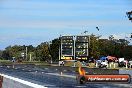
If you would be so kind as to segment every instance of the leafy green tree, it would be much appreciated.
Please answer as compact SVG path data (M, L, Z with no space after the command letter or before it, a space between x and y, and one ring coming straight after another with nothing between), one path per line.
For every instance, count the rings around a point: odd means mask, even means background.
M26 46L28 50L27 51L28 61L30 57L30 54L32 54L32 60L42 61L46 61L50 62L51 58L54 61L58 61L59 59L59 51L60 43L60 39L54 39L53 41L52 39L52 44L50 44L47 42L42 43L36 47L31 46L33 45L27 45L29 46L24 45L20 46L20 45L9 46L5 48L5 50L0 51L0 58L8 59L12 59L12 57L15 57L17 59L22 58L21 53L26 53ZM127 44L129 44L129 42L127 40L123 39L118 39L120 40L114 39L113 35L111 35L110 34L109 39L100 39L100 36L97 36L93 34L91 34L90 37L89 55L90 57L93 56L95 58L99 58L99 56L105 56L110 55L118 57L125 57L127 59L132 60L132 46Z
M21 54L22 53L26 53L26 49L25 51L26 47L28 47L28 52L30 52L34 51L34 47L31 45L27 46L23 45L24 46L17 45L13 45L15 46L10 46L6 47L2 54L2 57L6 59L12 59L12 57L15 57L15 59L20 59L22 57ZM25 58L25 57L24 56L24 58Z
M0 59L5 59L1 56L3 55L3 51L1 49L0 52Z
M99 48L100 56L105 56L109 53L107 53L108 44L109 40L107 39L99 39Z
M99 36L93 35L94 34L90 35L90 42L89 53L90 57L93 56L94 58L98 58L100 56L99 47Z
M52 40L52 43L50 47L50 50L53 62L54 61L58 61L59 59L59 53L60 41L59 39L56 39Z
M42 43L36 47L36 56L37 58L35 59L42 61L48 61L48 63L51 59L51 56L49 50L49 44L47 42L43 42L45 43Z
M125 46L125 48L123 52L124 53L124 57L127 59L132 61L132 45L128 45L130 46Z

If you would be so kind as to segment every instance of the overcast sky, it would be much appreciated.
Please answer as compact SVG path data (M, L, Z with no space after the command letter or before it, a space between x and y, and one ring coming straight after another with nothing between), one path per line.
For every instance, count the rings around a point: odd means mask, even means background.
M129 34L132 33L132 22L128 20L127 15L126 17L126 12L132 10L132 0L0 0L0 49L4 49L6 47L10 45L32 45L36 46L42 42L47 41L49 41L62 35L75 34L73 35L80 34L86 30L91 34L92 33L102 35L102 38L108 38L109 35L113 35L117 38L123 38ZM97 31L96 26L98 26L100 30L101 31Z

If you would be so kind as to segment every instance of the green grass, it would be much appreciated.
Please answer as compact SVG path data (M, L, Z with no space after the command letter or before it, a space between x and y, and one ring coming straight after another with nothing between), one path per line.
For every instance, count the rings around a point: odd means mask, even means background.
M65 61L65 66L71 66L69 67L74 66L74 62L68 61L66 63ZM75 63L76 68L77 67L82 66L80 62L78 61L76 62Z
M92 68L96 67L95 64L96 63L89 63L89 66L88 67Z
M8 64L12 64L14 63L9 60L0 60L0 64L6 64L4 65Z
M0 64L3 65L18 64L28 64L41 65L48 65L50 64L42 61L27 61L19 62L15 62L13 63L12 61L8 60L0 60Z
M50 64L43 61L24 61L19 64L28 64L41 65L48 65Z
M43 61L24 61L19 63L17 62L13 63L12 61L8 60L0 60L0 65L5 65L18 64L33 64L39 66L50 66L52 65ZM119 68L117 63L115 67L115 68L114 67L114 65L111 66L111 68L110 67L110 63L108 69L117 69L131 70L132 70L132 68L120 67ZM74 62L65 62L65 66L74 66ZM95 64L93 63L89 63L89 66L84 66L90 68L95 68ZM75 66L77 67L82 66L80 62L78 61L79 62L75 62Z

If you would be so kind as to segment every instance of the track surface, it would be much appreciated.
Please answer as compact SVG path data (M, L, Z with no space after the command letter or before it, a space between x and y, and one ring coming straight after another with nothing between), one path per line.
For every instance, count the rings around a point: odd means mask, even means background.
M83 85L77 84L76 79L75 77L77 73L74 71L70 72L65 70L64 68L63 73L64 74L60 75L60 71L56 68L57 69L51 69L50 67L50 69L46 67L45 68L41 68L34 65L15 65L14 67L10 65L9 66L5 65L0 65L0 73L1 73L15 77L25 80L42 85L49 88L132 88L132 83L128 84L109 84L111 83L107 84L106 83L104 84L87 84ZM123 74L126 73L130 73L131 75L132 71L132 70L128 72L129 71L124 70L120 70L122 71L118 71Z

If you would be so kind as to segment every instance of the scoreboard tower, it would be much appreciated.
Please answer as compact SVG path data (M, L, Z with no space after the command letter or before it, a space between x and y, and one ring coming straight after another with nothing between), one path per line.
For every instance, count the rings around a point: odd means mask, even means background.
M61 53L60 51L61 55L60 53L61 57L61 60L73 60L74 58L73 59L74 55L73 52L74 54L74 45L73 36L63 36L59 39L61 39L61 49L60 47L61 51L60 49Z
M60 50L60 60L73 60L86 61L88 59L89 53L88 48L89 40L89 36L87 35L79 35L75 36L61 36L60 39L61 43Z
M76 42L75 46L75 50L76 54L75 52L76 60L87 60L88 58L89 53L88 48L88 42L89 36L76 36L76 40L75 44Z

